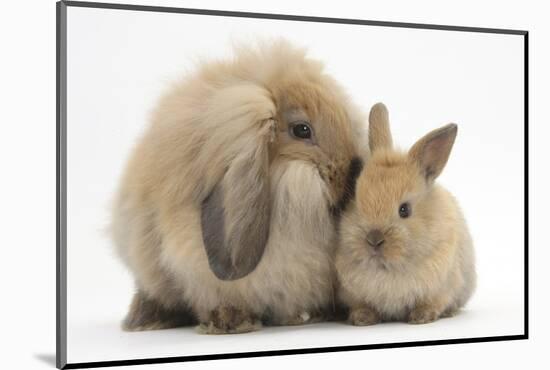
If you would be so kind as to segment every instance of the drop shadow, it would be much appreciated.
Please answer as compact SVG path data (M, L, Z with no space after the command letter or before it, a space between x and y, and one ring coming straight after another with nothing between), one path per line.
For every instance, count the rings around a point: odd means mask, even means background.
M55 354L47 353L45 354L34 354L34 357L44 363L53 367L56 367L56 356Z

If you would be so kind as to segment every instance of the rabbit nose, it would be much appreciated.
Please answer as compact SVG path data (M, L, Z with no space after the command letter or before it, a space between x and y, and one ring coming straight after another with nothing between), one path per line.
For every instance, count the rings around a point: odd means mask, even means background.
M371 230L367 235L367 240L368 244L372 246L373 248L377 250L381 248L385 240L384 235L380 230L376 229L375 230Z

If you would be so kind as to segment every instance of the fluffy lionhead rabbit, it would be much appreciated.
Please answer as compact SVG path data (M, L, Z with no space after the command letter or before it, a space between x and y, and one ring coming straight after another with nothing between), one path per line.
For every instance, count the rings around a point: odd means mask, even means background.
M446 164L457 133L457 125L450 124L433 131L422 138L406 153L393 150L387 110L381 102L372 108L369 118L369 142L371 156L357 179L355 197L342 217L338 247L335 260L339 284L338 293L339 300L349 309L348 321L355 325L368 325L388 320L399 320L417 324L431 322L441 317L450 316L466 303L473 291L476 279L472 241L463 216L455 199L449 192L434 183Z
M276 325L312 322L333 302L331 271L335 240L335 222L351 196L350 190L361 166L358 141L361 136L361 118L337 83L325 74L319 62L306 58L305 53L282 41L256 48L237 50L234 59L204 64L192 75L178 84L162 98L152 118L152 123L135 148L125 171L115 204L112 226L113 236L120 255L134 276L137 290L124 324L126 331L173 327L198 322L203 331L209 333L237 333L257 329L263 320Z

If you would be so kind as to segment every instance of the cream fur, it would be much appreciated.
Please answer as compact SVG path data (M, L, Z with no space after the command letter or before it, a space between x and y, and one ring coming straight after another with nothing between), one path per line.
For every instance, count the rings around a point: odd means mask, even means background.
M329 247L329 242L333 240L331 220L326 209L302 209L300 204L295 208L296 181L310 190L307 200L298 199L299 203L314 204L323 204L326 190L320 183L319 176L309 165L299 163L292 163L286 168L276 169L272 182L273 188L278 189L273 214L271 235L263 257L256 269L249 275L241 279L229 282L217 279L210 270L202 248L196 248L202 244L198 217L189 215L197 215L197 210L187 209L182 212L188 214L184 226L176 219L166 221L174 224L173 234L168 234L161 257L162 263L182 285L184 299L195 307L201 321L207 321L207 314L221 304L230 303L239 307L244 306L253 313L260 315L268 308L272 309L277 321L284 322L305 311L319 309L326 305L331 297ZM302 212L309 213L310 230L325 231L318 234L304 235L304 222L292 222Z
M471 238L461 211L454 197L443 188L426 181L417 162L411 155L393 150L387 122L380 124L371 121L369 135L382 134L384 138L372 138L371 143L388 143L384 146L377 147L357 181L356 198L343 216L335 262L338 280L338 297L350 310L350 322L360 325L373 324L380 320L404 320L416 323L428 322L443 316L452 315L467 302L475 287L474 251ZM372 229L382 230L385 237L381 255L377 255L367 242L366 235ZM410 202L412 215L404 220L398 216L398 207L404 202ZM374 123L376 130L372 129Z
M302 51L281 42L254 49L238 49L233 60L203 64L195 74L175 85L162 99L152 117L152 123L132 153L115 202L112 224L113 238L120 256L135 276L137 289L168 307L184 302L189 305L204 327L209 327L209 314L218 307L230 305L259 316L269 310L278 324L308 321L311 313L326 308L332 300L331 261L335 240L334 221L328 210L342 196L346 171L351 159L359 154L362 147L361 124L362 118L336 83L323 73L320 63L307 59ZM218 183L225 182L226 188L242 186L238 173L230 175L237 161L251 162L250 171L260 171L264 164L253 162L264 150L268 151L268 176L271 210L269 238L264 254L256 268L248 276L235 280L220 280L211 272L203 243L200 219L201 203ZM310 120L316 136L316 146L289 137L285 114L288 109L302 111ZM253 205L235 205L233 199L226 199L232 209L246 208L254 212ZM228 229L238 226L236 218L230 220Z

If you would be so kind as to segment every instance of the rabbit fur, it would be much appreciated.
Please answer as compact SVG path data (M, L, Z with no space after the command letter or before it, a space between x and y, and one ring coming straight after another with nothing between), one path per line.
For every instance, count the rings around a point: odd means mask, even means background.
M355 197L342 217L339 233L339 241L335 259L338 284L338 299L349 311L348 321L355 325L369 325L384 321L397 320L412 323L427 323L444 316L451 316L466 303L475 288L476 276L472 240L462 213L456 200L448 191L434 182L445 166L457 133L457 125L451 124L433 131L421 139L406 153L393 149L387 109L380 103L372 108L369 118L369 142L371 156L357 179Z
M157 329L198 322L204 333L239 333L258 329L263 321L278 325L313 322L324 315L333 303L333 255L336 239L336 223L352 195L352 186L361 166L360 158L369 154L363 152L362 115L335 81L323 72L323 64L307 57L305 52L283 40L251 48L237 48L233 58L204 63L191 75L175 84L160 100L148 127L132 152L121 181L113 208L111 230L118 253L135 278L136 294L124 323L125 330Z

